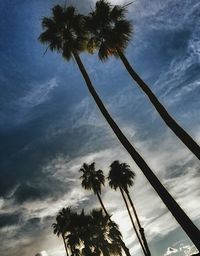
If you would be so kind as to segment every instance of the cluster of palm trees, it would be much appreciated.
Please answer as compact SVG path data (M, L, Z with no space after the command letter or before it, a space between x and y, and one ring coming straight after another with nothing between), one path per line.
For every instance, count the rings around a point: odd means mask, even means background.
M122 255L122 248L120 242L121 234L116 223L110 222L108 217L101 210L93 209L89 214L85 214L83 209L80 214L73 210L69 207L62 209L58 214L56 218L56 222L52 224L54 234L60 236L61 234L65 246L66 256L98 256L103 255L107 256L112 255Z
M73 6L65 7L58 5L52 8L52 17L43 17L42 26L44 30L39 37L40 42L47 45L47 49L59 52L67 60L74 59L84 79L88 89L102 114L121 143L141 170L160 197L166 206L189 237L200 252L200 232L191 220L173 198L159 180L143 158L129 141L111 116L101 100L92 83L80 57L80 54L87 50L90 54L97 50L100 60L105 60L110 56L115 56L119 58L125 66L128 72L136 83L146 95L166 124L195 156L200 160L200 147L186 131L174 120L149 87L139 76L130 64L124 54L126 47L131 39L132 31L131 23L125 18L126 10L126 6L113 6L105 0L100 0L96 2L95 9L86 16L79 13ZM140 228L141 237L144 237L142 228ZM124 189L125 194L128 195Z
M83 209L80 215L70 209L72 208L63 208L58 214L56 218L56 223L53 224L54 234L61 235L64 243L67 255L71 252L71 255L84 255L88 254L97 255L122 255L122 249L127 256L131 256L129 251L122 239L122 236L118 228L117 224L113 221L104 204L101 197L102 186L105 186L105 177L102 170L96 170L94 162L90 164L84 163L80 171L82 174L80 178L82 182L82 187L87 190L92 190L95 195L97 196L101 206L101 210L92 210L91 215L86 215ZM149 256L151 255L143 229L140 223L139 218L129 193L128 188L133 185L135 176L135 174L126 163L121 163L118 161L114 161L110 166L110 171L108 176L109 186L115 189L119 189L123 198L125 204L136 235L145 256ZM137 224L134 222L130 207L131 207ZM107 252L103 249L106 245ZM105 241L101 238L106 238Z

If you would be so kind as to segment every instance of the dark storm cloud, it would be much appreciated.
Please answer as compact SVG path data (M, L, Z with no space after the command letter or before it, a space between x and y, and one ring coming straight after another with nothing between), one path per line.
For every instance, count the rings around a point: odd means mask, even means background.
M11 226L14 225L18 225L21 219L22 215L19 213L16 213L12 214L0 214L0 228L5 227Z
M49 194L47 190L46 191L43 184L41 188L37 186L34 187L33 185L21 184L17 189L13 196L16 202L18 203L22 203L26 201L31 200L31 201L39 199L41 200L45 198Z
M37 181L31 180L33 181L29 184L23 184L23 183L19 185L14 193L9 199L14 199L15 203L17 204L21 204L25 202L32 202L38 200L44 200L50 198L53 200L57 200L64 194L69 192L73 186L73 182L63 181L59 180L55 178L52 178L49 174L45 174L45 175L40 177L40 179L35 180Z
M59 154L64 154L75 158L79 153L81 148L91 140L92 127L87 127L76 128L70 131L66 130L64 126L60 128L64 130L60 133L51 135L47 135L45 129L48 125L43 118L41 126L39 123L30 124L22 129L3 136L1 137L3 142L2 147L1 162L0 166L1 172L1 180L9 180L9 183L3 183L0 188L1 195L6 195L12 187L16 186L17 184L32 180L38 182L44 183L44 187L50 186L46 178L46 174L42 172L42 167ZM41 186L36 188L43 190L37 195L45 195L44 191L49 192ZM102 129L95 128L95 132L98 133L101 139ZM93 149L89 146L86 150L90 151ZM61 188L64 186L60 183L57 187ZM57 181L55 179L55 186Z
M21 226L19 231L18 231L16 236L21 237L27 236L25 235L31 236L32 231L34 233L38 233L38 231L44 229L44 223L45 225L48 223L41 222L41 220L42 219L34 217L36 218L31 218L26 221L22 222Z

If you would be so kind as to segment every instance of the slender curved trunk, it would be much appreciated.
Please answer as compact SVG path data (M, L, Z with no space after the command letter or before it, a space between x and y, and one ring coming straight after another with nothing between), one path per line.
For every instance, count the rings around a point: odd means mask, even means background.
M121 51L117 49L118 54L120 58L127 70L131 76L143 91L147 96L161 117L166 124L176 135L197 158L200 159L200 147L186 131L175 121L158 99L148 86L133 69L132 67L125 56Z
M147 253L147 251L146 251L143 243L138 232L133 220L128 204L128 203L125 197L123 190L120 188L120 191L122 196L128 212L131 222L133 226L133 228L135 232L141 246L144 253L144 255L149 256Z
M110 216L107 211L104 205L100 195L101 194L97 193L97 196L99 200L101 206L104 212L109 219L110 223L113 224L113 223ZM120 242L122 247L124 251L127 256L131 256L129 249L128 249L122 239L120 239Z
M66 254L68 256L69 256L69 255L66 243L64 236L63 234L62 236L65 248Z
M141 224L138 217L137 213L132 200L128 191L125 191L125 192L127 196L129 201L134 213L139 229L144 245L148 256L151 256L151 252L150 252L148 244L145 236L144 229L141 225Z
M99 97L93 86L85 68L78 54L74 52L74 57L86 83L87 87L93 98L100 110L103 115L121 143L141 170L147 179L158 194L166 206L180 225L197 248L200 252L200 232L198 229L182 209L162 184L150 168L142 157L131 144L119 128L108 112L103 103Z

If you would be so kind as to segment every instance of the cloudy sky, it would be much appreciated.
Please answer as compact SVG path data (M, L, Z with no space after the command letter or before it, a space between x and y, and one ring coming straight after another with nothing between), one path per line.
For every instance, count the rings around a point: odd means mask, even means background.
M98 110L86 87L75 62L65 62L59 55L49 52L44 56L45 47L36 40L41 32L41 17L49 15L53 5L63 1L55 0L0 0L0 83L1 87L0 102L0 231L1 244L0 256L16 255L64 256L64 249L60 240L52 234L51 226L58 211L61 207L72 206L79 211L82 207L88 210L100 206L94 195L81 189L78 171L83 163L96 162L96 167L102 169L107 176L111 162L117 159L128 163L137 174L134 187L131 192L153 254L155 256L175 255L176 256L189 255L194 248L191 242L173 218L142 174L115 137ZM134 4L130 5L128 16L134 26L134 34L126 53L130 62L176 119L190 134L200 144L200 117L199 113L200 103L200 5L199 0L135 0ZM95 86L110 112L121 128L173 196L193 221L200 227L200 209L199 205L200 195L200 173L199 162L164 124L147 99L132 81L120 61L113 58L105 63L100 63L96 55L90 56L86 54L81 56ZM132 252L139 256L142 255L119 193L112 191L106 185L102 197L114 220L119 224L125 240ZM70 0L69 3L74 3L83 13L87 13L94 4L95 0ZM124 4L130 1L112 0L114 4Z

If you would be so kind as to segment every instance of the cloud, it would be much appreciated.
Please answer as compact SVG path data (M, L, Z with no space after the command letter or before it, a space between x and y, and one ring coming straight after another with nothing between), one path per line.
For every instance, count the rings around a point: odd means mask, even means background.
M47 252L46 251L42 251L38 253L34 256L48 256Z
M0 228L5 227L13 226L19 223L21 215L19 213L16 213L12 214L0 214Z
M99 118L99 114L97 111L96 106L94 109L94 103L91 98L92 97L86 97L78 104L77 104L73 110L72 119L73 117L73 128L79 128L85 126L101 127L105 127L105 123L104 120L100 119Z
M46 100L47 100L51 91L58 86L58 84L56 78L52 78L46 83L39 85L32 85L31 88L32 88L23 98L19 99L20 104L25 108L30 107L34 107L40 104Z
M45 192L44 190L42 191L43 188L39 189L38 187L33 187L32 185L24 184L20 184L13 196L15 201L18 203L22 203L28 200L35 200L39 198L43 199Z
M157 195L152 189L138 168L132 160L120 146L115 146L91 153L82 150L82 156L72 157L68 155L61 154L44 164L43 164L41 177L45 177L41 183L23 183L17 186L10 195L10 201L3 199L2 206L5 214L21 210L23 214L23 223L21 227L17 226L14 233L10 233L10 238L21 229L25 233L33 228L37 229L41 221L45 227L47 222L53 222L53 218L62 207L71 205L78 209L87 207L88 210L94 207L99 207L99 203L91 193L84 191L81 187L79 179L79 170L83 162L90 163L96 161L96 167L104 170L106 177L108 172L110 163L117 159L129 163L137 175L134 188L130 191L139 214L147 236L148 241L152 241L158 236L163 238L178 226ZM168 133L163 134L162 143L154 145L151 139L146 139L143 141L135 139L135 130L130 128L125 130L132 140L136 141L136 147L142 154L148 163L172 194L174 194L181 205L193 219L199 219L200 214L195 205L198 203L198 186L199 182L198 169L198 163L192 158L187 150L174 143L173 137L169 139ZM119 192L110 191L107 187L103 190L102 197L104 202L110 213L113 215L113 219L118 223L127 243L131 245L133 251L139 251L139 247L135 236L130 229L131 224L124 208L124 204ZM12 197L16 202L20 202L20 209L18 204L13 204ZM94 142L89 142L89 146ZM154 202L154 204L149 204L149 202Z
M118 5L119 4L120 5L125 3L129 1L126 0L113 0L109 1L109 2L114 5ZM98 1L96 0L92 0L90 1L95 3Z
M197 253L197 252L196 248L192 245L186 244L186 242L184 241L180 241L173 245L173 247L168 247L166 253L165 251L164 256L172 255L183 256L181 255L187 256L192 255Z
M171 254L175 254L179 251L177 249L170 247L168 247L167 251L164 255L164 256L173 255Z

